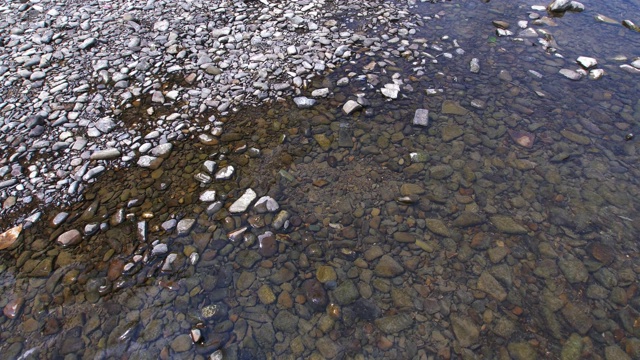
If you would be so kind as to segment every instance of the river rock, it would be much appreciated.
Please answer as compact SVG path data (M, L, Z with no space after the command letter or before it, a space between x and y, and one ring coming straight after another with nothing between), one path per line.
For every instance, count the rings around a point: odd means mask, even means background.
M394 258L389 255L384 254L379 260L374 270L375 275L382 277L388 278L395 277L403 273L404 269Z
M429 110L427 109L417 109L415 112L413 120L413 125L421 126L425 127L428 126L429 122Z
M234 213L241 213L245 211L250 206L253 201L257 196L255 192L250 188L245 191L243 195L234 202L229 208L229 212Z
M14 227L0 234L0 250L2 250L11 247L16 241L22 232L23 226L22 224Z
M476 343L479 339L479 329L473 322L470 318L451 315L451 322L454 334L455 334L456 338L462 347L468 347Z
M77 230L73 229L66 232L58 236L57 241L57 243L65 247L75 245L81 242L82 238L82 237L81 233Z
M491 223L501 232L509 234L527 234L527 229L518 223L511 217L499 215L495 215L490 218Z
M413 317L409 314L405 313L401 313L401 314L386 316L375 320L376 326L383 332L387 334L394 334L408 329L412 327L415 321Z

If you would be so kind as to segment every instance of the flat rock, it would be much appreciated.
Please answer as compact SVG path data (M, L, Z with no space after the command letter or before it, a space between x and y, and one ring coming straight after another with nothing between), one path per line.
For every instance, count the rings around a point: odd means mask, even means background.
M463 129L460 126L456 125L447 125L442 128L442 140L445 142L449 142L463 135L464 133Z
M482 217L476 213L467 211L463 211L453 222L453 226L458 227L466 227L475 226L483 224L486 220Z
M485 292L494 298L499 301L503 301L507 298L507 293L500 283L487 271L484 271L480 276L477 283L478 289Z
M479 339L479 330L478 328L469 317L465 317L455 316L451 315L451 322L454 334L455 334L456 338L462 347L468 347L476 343Z
M57 241L57 243L61 245L66 247L75 245L81 242L82 238L82 237L81 233L77 230L73 229L66 232L58 236Z
M191 218L184 218L178 222L176 227L178 235L181 236L188 234L191 229L195 223L195 219Z
M404 269L394 258L389 255L383 255L378 262L374 270L375 275L388 278L394 277L399 275L403 273Z
M118 149L112 148L109 149L99 150L92 153L90 159L93 160L109 160L117 158L121 156L121 152Z
M314 104L315 106L316 100L312 99L302 96L298 97L295 97L293 100L297 107L302 109L311 108Z
M565 129L560 132L562 136L569 140L582 145L590 145L591 141L589 137L575 133Z
M577 58L576 62L582 66L583 68L588 70L597 66L598 64L597 60L594 58L583 56L581 56Z
M448 228L445 223L441 220L437 219L425 219L426 225L429 230L434 233L441 236L445 237L449 237L452 235L451 234Z
M375 320L376 326L383 332L387 334L394 334L410 328L414 325L415 320L410 314L404 313L388 316L386 316Z
M0 250L8 248L14 244L18 238L21 233L23 228L22 224L14 227L0 234Z
M247 209L255 199L257 196L255 192L250 188L245 191L243 195L239 198L230 206L229 211L232 213L241 213L247 210Z
M495 215L490 218L491 223L501 232L509 234L525 234L528 232L526 228L518 223L511 217L499 215Z
M559 73L569 79L575 81L580 80L582 77L583 76L579 73L573 70L569 69L562 69L558 71L560 72Z
M445 100L442 105L442 107L441 111L443 114L460 115L466 115L469 111L463 107L456 102L451 100Z
M414 115L413 121L413 125L422 126L428 126L429 122L429 110L427 109L417 109Z
M360 105L357 101L353 100L348 100L343 106L343 112L348 115L358 110L362 109L362 105Z

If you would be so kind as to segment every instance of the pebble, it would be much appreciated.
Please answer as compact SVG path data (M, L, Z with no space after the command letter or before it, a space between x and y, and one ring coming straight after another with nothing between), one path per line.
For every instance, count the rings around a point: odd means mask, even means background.
M78 230L72 229L58 236L56 242L60 245L67 247L76 245L82 241L82 236L80 232Z

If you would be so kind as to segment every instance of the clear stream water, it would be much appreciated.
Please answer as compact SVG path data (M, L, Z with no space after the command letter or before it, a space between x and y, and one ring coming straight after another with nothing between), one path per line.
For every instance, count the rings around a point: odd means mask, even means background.
M637 167L640 112L640 76L619 68L640 55L640 34L620 25L620 21L640 14L640 1L584 1L587 11L548 18L546 25L531 25L532 5L546 5L530 1L472 1L416 4L407 20L418 26L398 55L368 49L357 50L352 60L325 77L315 79L309 91L327 86L333 94L310 109L299 109L289 100L224 116L224 135L216 145L204 145L190 132L157 170L134 168L110 170L86 190L84 202L61 208L45 208L42 220L24 232L17 245L0 252L0 308L0 349L4 359L208 358L212 353L225 359L364 358L609 359L640 358L640 300L638 296L639 171ZM554 49L545 48L537 38L496 37L494 20L506 21L517 35L517 21L528 20L530 28L546 30ZM279 210L253 209L232 215L228 207L249 188L278 201ZM596 57L603 79L571 81L557 72L564 68L578 70L577 56ZM206 160L236 167L233 179L204 184L196 180ZM74 247L62 248L54 240L69 229L83 230L88 223L102 228ZM368 32L369 19L336 12L336 19L355 31ZM341 106L361 93L369 102L363 110L346 116ZM225 207L216 211L198 199L204 190L215 190ZM399 99L389 100L376 90L395 80L401 82ZM428 127L411 125L416 109L430 109ZM196 220L183 234L168 226L171 220ZM50 222L61 210L71 215L57 228ZM598 13L617 20L618 25L596 21ZM469 72L471 59L479 59L480 73ZM349 85L337 87L337 80L348 75ZM131 108L122 117L135 117L139 109ZM6 315L13 304L18 304L15 317ZM533 140L531 148L517 144L521 140ZM202 337L194 344L190 334L199 332Z

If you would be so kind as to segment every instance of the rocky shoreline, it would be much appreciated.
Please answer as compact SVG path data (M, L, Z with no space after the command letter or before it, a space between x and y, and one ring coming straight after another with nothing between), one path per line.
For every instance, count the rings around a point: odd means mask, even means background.
M633 56L603 56L592 46L585 54L567 50L567 28L544 7L506 3L511 18L479 1L440 2L252 1L227 2L67 3L28 2L0 7L7 36L2 38L0 142L9 152L0 156L0 291L0 351L9 358L160 358L164 359L375 358L626 359L640 356L637 237L637 146L633 136L640 110L630 69L640 66ZM629 24L616 22L622 35L635 34ZM582 10L581 3L556 0L556 4ZM582 21L586 12L564 15ZM599 15L589 21L601 23L607 19Z

